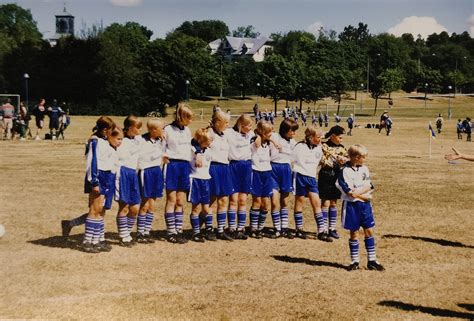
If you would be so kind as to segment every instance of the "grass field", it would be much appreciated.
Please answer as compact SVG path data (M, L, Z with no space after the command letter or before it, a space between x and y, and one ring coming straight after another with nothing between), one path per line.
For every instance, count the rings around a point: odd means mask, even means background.
M154 244L136 246L130 249L118 246L115 220L116 204L106 216L106 233L114 248L111 252L94 255L81 252L75 247L82 239L83 227L74 229L69 243L61 238L60 220L72 218L87 211L87 195L82 194L85 164L84 144L97 117L74 116L65 141L0 141L0 223L6 227L6 234L0 241L0 319L204 319L235 320L246 319L419 320L446 318L474 319L474 236L473 229L474 163L463 161L450 164L442 158L454 146L460 151L474 154L474 144L456 140L455 119L474 115L474 98L460 97L452 98L453 120L447 120L448 98L432 98L424 108L424 101L394 96L395 107L389 110L394 120L393 136L378 135L376 129L356 128L352 137L345 137L345 146L360 142L369 148L368 164L375 185L374 202L378 259L387 267L383 273L365 270L366 251L361 244L361 261L364 268L353 273L345 270L349 263L348 232L338 228L343 237L333 243L323 243L313 238L306 240L268 239L227 242L222 241L179 245L158 241ZM445 115L445 131L432 142L432 157L428 157L428 122L434 120L440 111ZM373 117L373 102L364 97L364 109L358 108L357 124L375 123L388 102L381 100L377 117ZM233 114L251 110L254 100L220 102L223 109L230 108ZM161 200L153 227L157 238L164 236L163 204ZM306 231L315 232L315 223L308 206L304 211ZM216 101L202 102L190 101L192 108L208 110ZM208 123L197 116L192 125L193 130ZM260 99L261 108L273 108L270 101ZM185 229L191 228L186 218ZM290 211L290 227L294 224ZM120 123L123 117L115 117Z

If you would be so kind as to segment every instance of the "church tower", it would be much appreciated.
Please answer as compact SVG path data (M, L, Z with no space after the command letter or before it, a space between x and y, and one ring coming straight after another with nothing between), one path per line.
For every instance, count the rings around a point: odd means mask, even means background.
M55 25L56 27L56 31L53 37L49 39L51 46L55 46L56 45L58 40L62 37L73 36L74 34L74 16L67 12L65 4L64 7L63 12L55 16L56 21Z

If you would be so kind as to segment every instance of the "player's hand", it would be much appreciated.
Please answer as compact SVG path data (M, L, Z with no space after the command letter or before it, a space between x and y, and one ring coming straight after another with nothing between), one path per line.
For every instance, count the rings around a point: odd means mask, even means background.
M98 195L100 194L100 190L99 186L93 186L92 191L92 192L94 195Z
M170 162L168 156L164 155L162 158L162 162L165 164L168 164Z
M197 154L196 157L195 165L198 169L199 168L203 166L203 159L201 154Z
M336 156L336 160L339 165L343 165L349 160L345 157L341 156L338 156L340 155Z

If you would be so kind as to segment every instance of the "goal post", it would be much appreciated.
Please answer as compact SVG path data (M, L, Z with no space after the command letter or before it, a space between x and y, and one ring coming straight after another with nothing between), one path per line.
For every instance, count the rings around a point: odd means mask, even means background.
M0 97L13 98L16 102L16 105L12 98L12 105L14 105L16 108L18 114L20 111L20 104L21 98L19 94L0 94ZM0 104L3 104L3 99L4 98L0 99Z
M328 115L338 114L338 116L345 118L349 117L350 114L352 114L355 121L356 111L356 105L354 104L339 104L341 105L335 104L327 104L327 107ZM339 107L339 114L338 111L338 105Z

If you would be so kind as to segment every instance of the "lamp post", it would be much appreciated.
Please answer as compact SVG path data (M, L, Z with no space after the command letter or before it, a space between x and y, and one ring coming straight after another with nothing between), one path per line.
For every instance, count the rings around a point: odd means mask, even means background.
M427 103L427 95L428 87L428 83L425 83L425 90L424 105L426 109Z
M243 98L243 83L240 83L239 88L240 86L241 98L242 100Z
M259 93L260 83L258 83L256 84L257 88L257 100L256 103L258 107Z
M451 118L451 92L450 94L452 87L450 84L448 87L448 120L452 119Z
M189 89L190 81L188 80L185 81L186 92L185 97L186 101L189 101Z
M25 73L23 76L23 77L25 81L25 96L26 108L28 109L29 98L28 87L28 81L30 77L28 73Z
M221 56L220 67L220 98L223 98L223 56Z
M362 97L364 85L362 82L360 85L361 89L360 98L360 109L364 108L363 107L363 97Z

